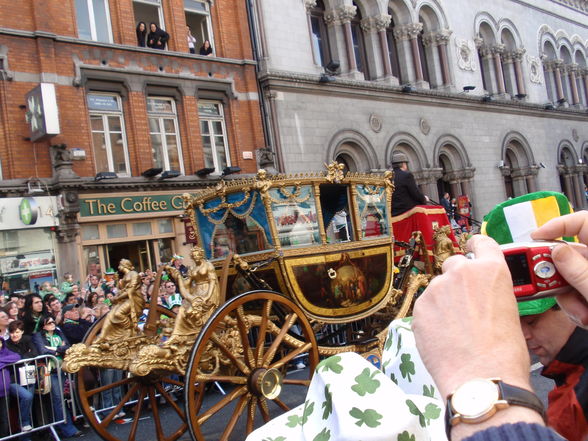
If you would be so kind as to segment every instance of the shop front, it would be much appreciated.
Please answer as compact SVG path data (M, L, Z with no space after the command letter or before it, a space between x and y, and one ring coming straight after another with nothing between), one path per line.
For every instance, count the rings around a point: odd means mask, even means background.
M169 262L174 254L187 253L185 230L183 219L183 202L181 194L175 193L158 192L149 194L143 193L129 193L122 195L81 195L79 220L80 226L80 275L101 274L108 268L116 268L122 258L129 259L138 271L155 270L159 264Z
M0 200L0 284L2 293L26 293L38 291L42 283L46 281L54 283L57 278L56 257L56 241L54 232L59 224L57 198L49 196L37 197L7 198Z

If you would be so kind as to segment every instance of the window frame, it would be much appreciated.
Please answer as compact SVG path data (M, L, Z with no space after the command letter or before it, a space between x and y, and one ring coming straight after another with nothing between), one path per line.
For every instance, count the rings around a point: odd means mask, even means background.
M147 114L149 130L149 135L153 154L153 145L151 141L151 136L157 133L151 131L149 120L152 118L157 118L158 122L159 131L158 133L161 137L162 142L161 146L164 165L164 171L169 170L175 170L170 165L167 142L167 138L164 124L164 120L173 116L174 126L174 132L177 142L177 148L179 167L179 172L183 175L185 174L182 150L182 146L179 125L177 108L176 103L174 98L170 97L154 95L148 95L146 98L147 109L149 100L152 99L163 100L171 102L172 110L173 114L167 114L151 112L147 110ZM151 160L156 160L153 156Z
M97 38L95 17L94 8L94 0L79 0L81 1L85 1L87 5L88 14L88 18L90 26L91 41L103 42ZM112 26L109 8L109 0L104 0L105 15L107 21L108 41L105 42L113 44L113 39ZM76 10L76 22L78 38L81 39L80 34L79 24L77 18L77 8ZM74 5L75 8L75 2Z
M213 122L220 121L223 132L222 134L225 146L226 167L231 167L231 162L230 149L225 117L224 104L221 100L200 99L202 100L198 100L198 115L200 123L206 122L209 127L209 134L211 141L211 145L213 164L215 170L211 175L220 175L222 172L224 167L219 167L218 160L215 137L216 135L213 129ZM220 116L216 117L208 115L201 115L200 110L200 104L214 104L218 106L220 110ZM202 130L200 126L201 136L202 140L205 135L202 134ZM204 142L202 142L203 157L204 155Z
M324 5L318 3L310 10L309 17L309 21L311 41L311 45L313 53L314 62L316 65L325 67L332 59L329 41L328 29L324 20L324 13L325 15ZM315 40L316 35L313 24L316 20L319 36L318 40Z
M214 35L212 27L212 20L209 1L203 0L192 0L204 5L205 11L193 9L186 7L186 4L184 0L184 13L194 14L198 15L205 16L206 28L206 33L212 49L212 55L216 57L216 46L214 40ZM195 47L196 55L198 55L199 47ZM203 44L205 39L203 39L200 46Z
M94 139L93 135L94 131L91 125L91 116L101 116L104 130L104 138L107 144L106 154L107 158L109 171L115 173L120 177L130 177L131 173L130 162L127 139L123 105L121 96L116 93L90 91L87 96L93 95L102 96L114 97L117 102L119 111L95 110L88 108L88 115L90 119L90 130L92 138L92 146L93 150L95 171L98 172L95 150ZM123 143L123 150L126 168L126 173L120 173L115 169L111 141L110 135L111 131L108 122L109 116L119 116L121 123L121 136Z
M132 4L139 3L148 5L156 7L157 9L159 20L159 26L161 29L165 29L165 17L164 19L162 0L132 0ZM149 23L146 23L147 33L149 33Z

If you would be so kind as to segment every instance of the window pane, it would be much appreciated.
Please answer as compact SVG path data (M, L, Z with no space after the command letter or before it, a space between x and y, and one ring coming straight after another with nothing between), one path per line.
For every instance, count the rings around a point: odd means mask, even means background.
M201 124L201 134L204 135L209 135L210 131L209 130L209 126L208 122L204 121L202 121Z
M100 275L102 271L101 270L99 257L98 246L88 246L83 248L83 259L87 264L86 273L89 275Z
M214 168L213 154L212 150L211 141L211 137L209 136L203 136L202 138L205 167L209 167Z
M98 225L81 225L82 240L96 240L100 238Z
M222 122L220 121L214 121L212 122L213 126L213 133L218 135L222 135L223 133L222 126Z
M159 234L167 233L173 233L173 225L170 219L162 219L158 221Z
M198 104L199 114L202 116L219 116L220 114L220 107L218 104L212 103L200 103Z
M180 170L180 165L179 156L178 152L177 139L175 135L167 135L166 137L168 158L170 167L169 169Z
M165 113L170 114L168 113L174 114L171 100L165 99L149 98L147 101L147 106L148 112L153 113Z
M314 191L311 186L291 186L282 188L269 190L272 201L272 210L277 228L278 236L282 246L290 246L307 245L320 243L319 230L314 197Z
M116 97L111 95L107 95L89 94L87 98L89 110L108 111L120 111L119 102Z
M127 233L126 224L116 224L112 225L107 225L107 234L108 238L122 238L127 237Z
M144 222L140 223L136 223L132 224L133 228L133 235L137 236L150 235L152 232L151 226L151 222Z
M159 123L159 119L155 118L149 118L149 129L151 133L159 133L160 131Z
M95 22L96 32L96 40L103 42L110 42L109 33L109 26L106 8L105 0L93 0Z
M157 134L152 134L151 137L152 150L154 165L154 167L158 167L165 168L165 164L164 159L162 155L162 143L161 136Z
M103 121L101 115L92 115L90 116L91 128L93 132L98 131L104 131Z
M123 139L121 134L111 133L110 138L112 154L113 163L115 172L125 174L127 173L126 161L124 149Z
M319 65L325 65L325 57L323 51L323 37L321 33L322 29L320 21L323 18L315 16L311 16L312 38L312 42L314 50L315 63Z
M216 136L215 139L215 146L217 157L217 162L219 166L221 169L227 166L226 153L224 145L224 140L222 136Z
M164 120L164 127L165 133L170 134L175 134L175 121L172 119L167 118L165 119Z
M185 9L196 11L199 11L206 12L206 6L204 3L194 0L184 0L184 5Z
M110 116L108 117L109 131L112 132L122 132L122 129L121 118L117 116Z
M95 164L97 172L106 171L110 171L108 163L107 152L106 139L104 133L98 132L94 132L92 135L94 155Z
M158 245L160 261L163 262L170 262L173 256L172 247L172 239L158 239Z
M87 0L76 0L76 14L79 38L84 39L91 40L92 38L89 15Z

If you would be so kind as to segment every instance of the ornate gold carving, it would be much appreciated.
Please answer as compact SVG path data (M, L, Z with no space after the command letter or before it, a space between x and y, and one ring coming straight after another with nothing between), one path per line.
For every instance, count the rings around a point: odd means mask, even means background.
M449 236L451 232L451 228L449 224L444 226L434 228L434 232L433 237L435 243L434 246L434 257L435 261L434 266L435 270L440 273L444 261L449 257L455 254L453 243Z
M140 350L136 359L131 363L129 370L136 375L144 376L155 370L170 370L184 374L189 354L198 334L206 321L219 305L220 296L218 279L213 265L204 258L204 251L198 247L193 247L191 257L196 266L190 268L185 279L175 267L165 266L165 270L173 277L177 284L184 301L179 309L170 338L161 345L151 345L144 347Z
M327 169L327 173L326 180L331 183L340 183L344 178L344 164L334 161L329 164L324 164Z

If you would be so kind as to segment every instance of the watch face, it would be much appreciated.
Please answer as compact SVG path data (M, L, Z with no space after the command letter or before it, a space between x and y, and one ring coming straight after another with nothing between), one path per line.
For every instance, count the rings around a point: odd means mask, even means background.
M451 398L451 405L454 411L462 416L462 418L476 418L485 414L491 410L499 399L499 390L497 384L488 379L474 379L463 384L456 390Z

